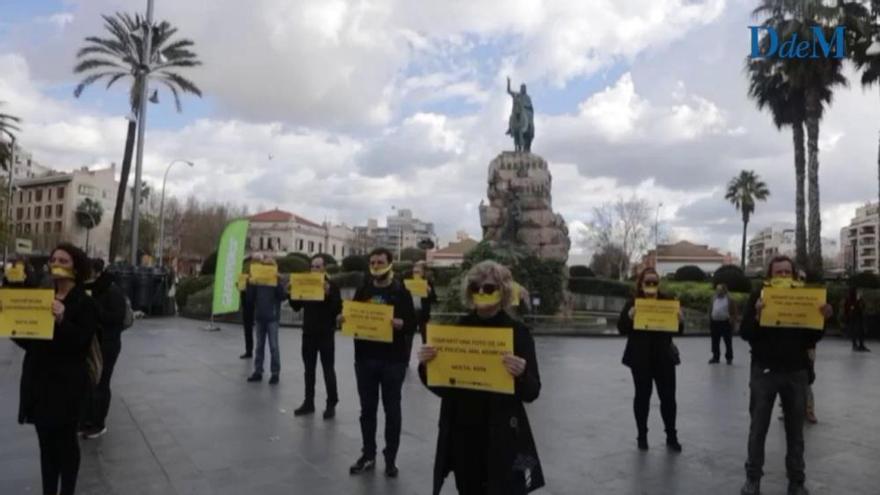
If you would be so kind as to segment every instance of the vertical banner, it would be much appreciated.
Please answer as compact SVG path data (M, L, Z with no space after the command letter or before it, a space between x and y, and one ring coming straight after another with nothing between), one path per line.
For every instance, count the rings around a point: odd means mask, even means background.
M238 279L241 272L244 254L246 238L249 224L248 220L235 220L228 225L223 232L218 249L214 282L214 289L212 307L212 315L217 314L231 313L239 310L240 298L237 286Z

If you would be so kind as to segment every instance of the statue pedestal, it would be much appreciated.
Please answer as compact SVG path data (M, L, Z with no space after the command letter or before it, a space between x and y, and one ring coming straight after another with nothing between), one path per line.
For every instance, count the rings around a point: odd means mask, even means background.
M480 217L484 240L507 242L524 246L532 253L543 259L555 259L566 263L571 244L566 223L562 216L553 212L552 207L551 187L552 179L547 162L538 155L531 153L504 151L490 163L488 173L488 205L482 204L480 208Z

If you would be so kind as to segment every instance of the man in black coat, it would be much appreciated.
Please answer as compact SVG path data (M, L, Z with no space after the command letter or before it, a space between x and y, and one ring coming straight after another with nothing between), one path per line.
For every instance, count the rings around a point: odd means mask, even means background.
M392 478L397 476L396 456L399 446L402 420L401 409L401 393L409 359L407 337L411 338L417 328L411 293L394 276L392 269L392 255L387 249L377 248L369 254L370 280L355 293L354 300L394 306L392 325L393 331L393 341L389 343L355 339L354 343L355 355L355 368L361 407L360 421L363 440L362 456L350 467L350 474L357 474L375 469L377 417L380 389L385 418L385 475ZM339 322L344 321L340 314Z
M104 261L96 258L92 263L92 270L96 277L94 281L86 285L86 289L90 291L98 309L97 318L99 325L98 331L100 339L103 363L101 378L94 390L87 411L84 426L83 436L88 439L98 438L108 432L105 423L112 395L110 385L116 362L121 351L121 334L123 330L127 306L124 293L115 282L115 277L104 270Z
M787 444L786 465L788 480L788 495L806 495L803 428L806 411L808 376L811 364L808 357L808 352L822 336L824 332L806 328L786 328L764 327L759 323L764 304L760 290L753 293L744 310L740 333L743 339L749 342L752 351L749 408L751 418L748 445L748 458L745 464L747 479L741 491L741 495L760 495L760 480L763 475L764 448L775 399L778 394L782 403ZM790 283L797 280L798 273L792 260L784 255L772 258L767 271L767 278ZM832 308L826 304L816 309L826 320L831 316Z
M320 355L327 396L326 408L323 414L324 419L335 418L335 407L338 402L338 396L334 363L336 318L341 313L342 302L339 288L325 276L323 301L289 301L291 308L296 311L303 310L302 356L305 369L305 399L302 405L293 412L295 416L312 414L315 410L314 403L317 359ZM325 274L325 259L319 255L312 257L310 264L312 272Z

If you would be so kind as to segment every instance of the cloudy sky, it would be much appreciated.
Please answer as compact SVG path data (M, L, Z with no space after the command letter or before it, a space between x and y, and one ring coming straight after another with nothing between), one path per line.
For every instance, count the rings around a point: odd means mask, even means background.
M205 93L204 99L186 98L178 115L168 94L149 108L144 177L159 185L167 162L179 158L196 161L196 169L171 172L170 194L249 205L251 211L278 206L312 219L360 224L392 213L392 206L412 209L417 216L435 222L442 240L450 240L460 228L479 238L478 205L486 192L486 170L491 158L513 145L504 133L511 103L504 90L506 76L527 84L537 111L534 150L552 163L554 207L569 221L578 259L583 239L582 228L595 205L636 194L655 204L662 202L660 221L673 239L689 239L737 252L742 223L723 197L723 185L741 169L754 169L769 185L773 199L759 206L751 231L774 222L793 222L793 173L790 131L778 132L747 97L744 70L754 0L283 0L156 0L156 18L170 21L194 42L204 66L189 73ZM25 119L19 139L45 165L64 170L122 161L128 98L124 86L108 91L95 85L79 99L72 97L74 54L85 36L102 34L100 13L144 11L147 0L1 0L0 9L0 101L7 101L4 110ZM855 76L850 88L838 91L821 127L821 171L823 234L836 239L857 206L877 197L877 136L880 129L880 89L863 91Z

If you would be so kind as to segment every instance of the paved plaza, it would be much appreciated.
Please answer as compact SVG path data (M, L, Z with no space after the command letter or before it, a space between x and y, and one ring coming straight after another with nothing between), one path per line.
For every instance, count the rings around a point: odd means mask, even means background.
M337 335L337 367L341 399L335 421L321 420L323 388L319 370L318 415L295 419L291 412L303 400L299 329L282 329L282 378L280 386L246 383L250 362L237 359L243 347L240 327L225 324L221 332L203 332L204 323L178 318L139 321L123 337L123 351L114 376L114 394L106 437L82 443L83 457L78 494L152 494L346 494L429 494L439 401L420 384L413 368L404 386L403 426L398 479L387 480L381 470L351 478L347 468L358 456L361 443L351 341ZM541 397L528 409L548 483L538 494L737 494L743 478L747 429L748 351L745 343L737 339L735 365L707 365L709 340L702 337L678 338L684 364L678 368L679 431L684 450L679 456L666 451L658 407L652 406L648 453L635 448L635 428L631 410L632 386L628 369L619 364L624 342L622 338L536 337L543 387ZM820 424L806 427L808 485L814 494L854 495L879 493L880 478L880 352L853 354L845 340L829 339L819 343L815 391ZM22 351L9 341L0 341L0 495L40 494L37 440L32 427L16 425ZM774 419L768 439L764 494L785 494L783 425ZM455 493L450 478L443 493Z

